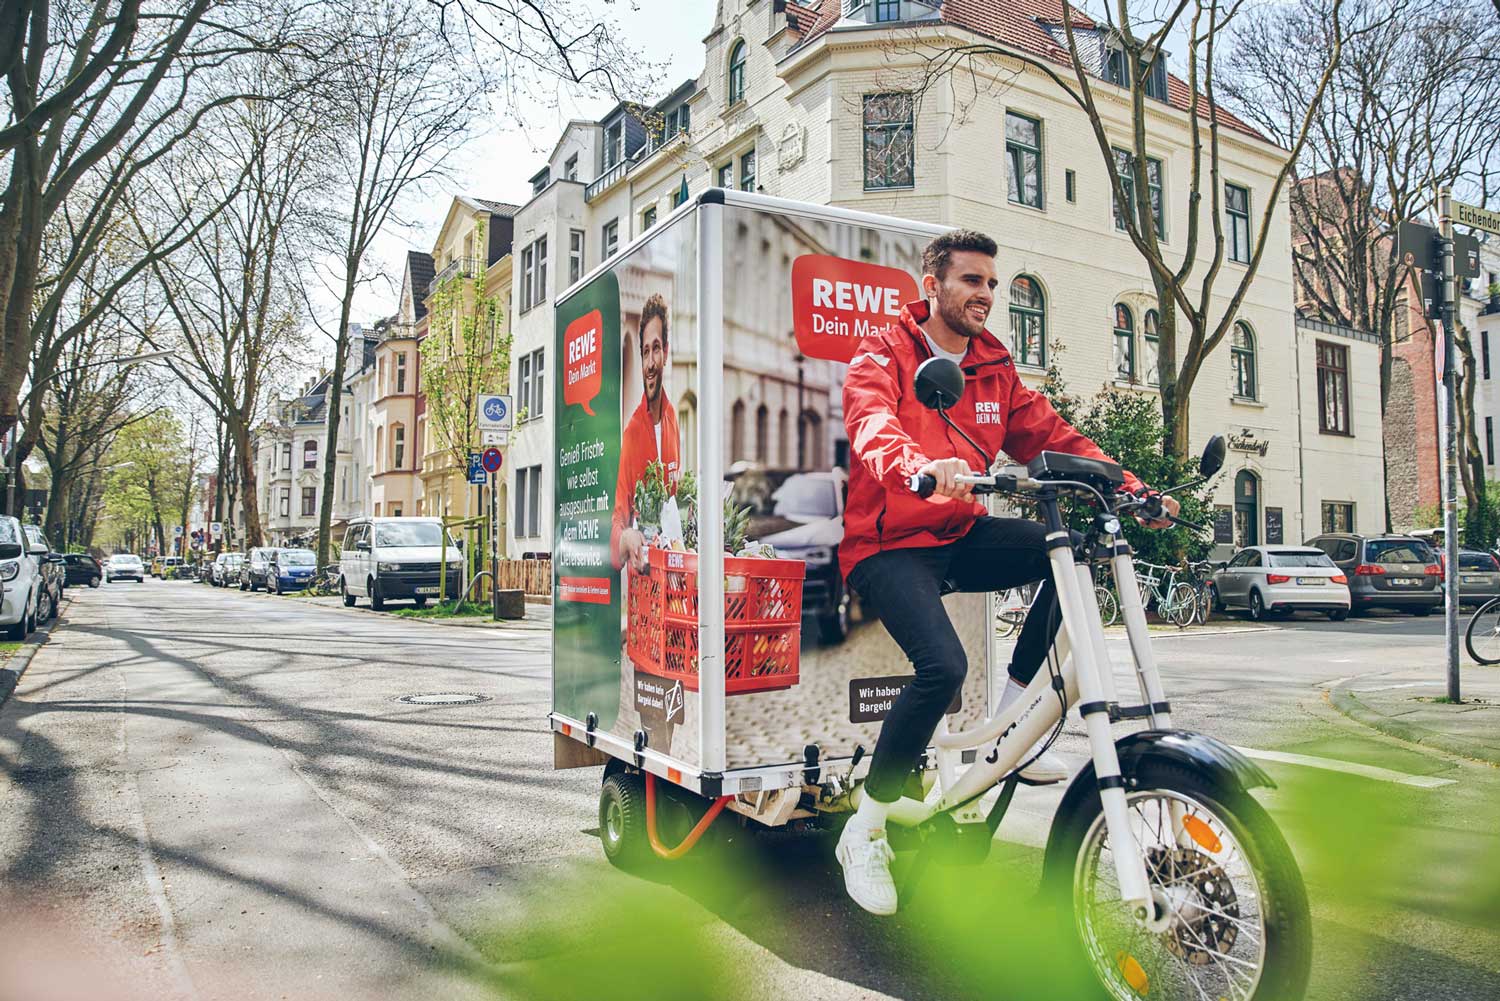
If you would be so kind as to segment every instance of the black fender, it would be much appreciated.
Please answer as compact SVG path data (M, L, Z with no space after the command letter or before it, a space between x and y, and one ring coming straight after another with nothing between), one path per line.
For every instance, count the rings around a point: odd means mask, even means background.
M1169 765L1196 773L1228 795L1243 795L1253 788L1275 788L1275 782L1258 766L1237 750L1214 737L1182 730L1143 730L1123 736L1115 742L1126 794L1134 789L1153 764ZM1056 878L1070 879L1074 859L1061 859L1060 843L1071 825L1071 819L1084 810L1096 812L1099 788L1092 759L1073 779L1058 806L1049 835L1044 864L1044 884Z

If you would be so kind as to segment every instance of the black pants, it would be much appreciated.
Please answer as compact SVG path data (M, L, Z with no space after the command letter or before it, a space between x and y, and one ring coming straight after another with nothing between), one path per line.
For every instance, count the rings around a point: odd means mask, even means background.
M1014 649L1008 673L1022 685L1030 682L1044 661L1056 631L1056 600L1044 538L1045 526L1025 519L981 517L964 537L945 546L888 550L864 559L851 571L849 580L868 610L874 611L914 666L915 678L896 699L882 726L865 787L867 794L881 802L895 802L946 709L964 682L968 665L965 651L940 599L945 589L967 592L998 591L1037 581L1043 582Z

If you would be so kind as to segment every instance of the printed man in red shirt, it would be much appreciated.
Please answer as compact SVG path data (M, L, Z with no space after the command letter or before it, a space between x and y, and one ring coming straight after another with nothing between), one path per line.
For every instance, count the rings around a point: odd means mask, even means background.
M638 570L646 569L646 538L635 520L637 513L633 508L635 487L651 461L661 461L665 471L667 495L674 495L681 468L679 434L675 409L664 390L665 367L669 349L669 325L667 304L660 294L652 294L642 307L639 335L644 396L624 428L611 531L611 558L616 571L628 561Z
M922 300L907 305L891 327L863 339L850 363L842 398L853 458L840 559L847 580L911 660L916 674L884 719L859 807L842 834L836 849L850 896L873 914L894 914L898 898L889 871L890 849L884 833L885 818L967 674L966 653L940 599L946 585L968 592L996 591L1040 581L1040 589L1014 649L1000 711L1012 706L1038 671L1053 640L1055 600L1042 524L1027 519L991 517L956 476L985 469L998 452L1024 463L1046 450L1107 459L1096 445L1058 416L1046 398L1021 382L1008 351L985 327L997 288L996 243L984 234L961 230L936 237L923 253ZM965 373L964 396L947 414L988 456L956 434L915 396L912 379L919 364L939 355L955 362ZM1031 781L1061 781L1069 774L1064 764L1044 752L1021 775ZM937 483L933 498L921 499L908 486L913 474L931 475ZM1127 488L1142 491L1141 481L1126 472ZM1175 515L1177 503L1164 497L1163 509Z

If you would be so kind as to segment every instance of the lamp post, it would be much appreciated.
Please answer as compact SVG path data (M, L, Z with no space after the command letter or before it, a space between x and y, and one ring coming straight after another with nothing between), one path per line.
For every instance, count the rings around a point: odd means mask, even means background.
M62 375L89 368L112 364L124 364L147 361L173 356L174 352L165 349L136 355L88 362L52 372L48 376L33 384L32 392L40 391L50 381ZM15 504L15 486L19 477L21 462L19 445L21 435L18 421L13 432L14 438L7 468L6 513L16 517Z

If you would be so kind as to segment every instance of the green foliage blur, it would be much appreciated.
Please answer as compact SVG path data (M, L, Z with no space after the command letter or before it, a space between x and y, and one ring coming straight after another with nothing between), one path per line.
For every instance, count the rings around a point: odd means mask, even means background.
M1198 457L1179 461L1163 454L1166 429L1155 396L1106 386L1089 399L1070 393L1055 363L1064 346L1054 342L1049 368L1041 390L1063 418L1095 442L1101 449L1152 488L1163 489L1198 478ZM1124 532L1139 561L1170 565L1204 558L1212 544L1211 532L1197 532L1179 525L1165 530L1147 529L1133 519L1125 519ZM1181 518L1209 526L1214 518L1211 497L1216 478L1196 489L1175 495L1182 505ZM1093 514L1092 509L1077 505L1070 514L1070 526L1076 530L1086 528Z
M1464 546L1488 551L1496 549L1500 536L1500 481L1487 481L1482 501L1477 510L1471 513L1467 504L1461 503L1457 510L1459 537ZM1440 528L1443 522L1443 514L1440 504L1416 508L1411 529Z

